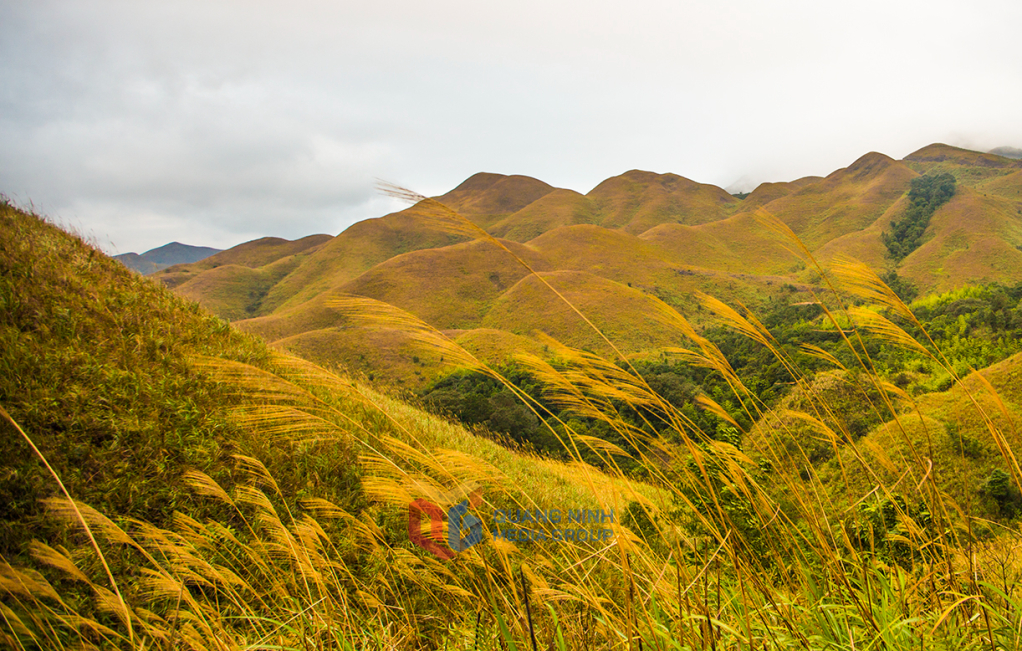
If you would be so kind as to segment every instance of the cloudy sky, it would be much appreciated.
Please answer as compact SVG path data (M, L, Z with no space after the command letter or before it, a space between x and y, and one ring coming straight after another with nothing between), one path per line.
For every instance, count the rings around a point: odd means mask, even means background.
M765 181L828 173L873 149L898 158L934 141L984 150L1003 145L1022 147L1022 60L1018 48L1022 3L1011 1L848 2L733 0L729 2L520 0L496 3L477 0L295 2L0 0L0 192L92 237L109 252L142 251L174 240L223 248L264 235L292 238L320 232L336 234L355 221L384 214L397 207L374 190L374 178L395 182L425 194L441 194L477 171L524 174L585 193L603 179L634 168L675 173L737 191Z

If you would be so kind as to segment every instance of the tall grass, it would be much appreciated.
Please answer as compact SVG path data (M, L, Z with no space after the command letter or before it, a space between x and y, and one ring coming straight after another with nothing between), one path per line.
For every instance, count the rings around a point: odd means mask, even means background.
M758 218L824 279L816 300L856 362L850 369L819 347L803 351L829 363L861 392L861 408L876 411L890 436L888 449L848 431L817 383L749 311L701 294L699 302L722 322L768 349L790 375L801 401L768 406L746 386L719 349L670 306L658 302L656 318L680 343L669 353L720 374L731 389L730 401L756 425L732 439L701 430L679 409L656 393L606 336L617 360L555 345L556 363L525 354L518 358L546 388L546 398L567 412L601 421L630 443L633 453L574 431L519 389L426 324L391 307L356 297L335 301L334 308L377 324L406 327L416 340L459 364L489 373L533 408L565 446L567 464L514 453L302 360L278 355L269 371L212 358L193 359L194 368L233 389L239 399L232 417L249 432L279 445L306 446L332 442L356 448L371 506L357 515L273 477L258 459L236 455L236 471L243 480L229 490L198 470L186 474L196 496L225 506L225 518L201 522L179 513L169 529L138 521L113 522L86 505L55 497L47 503L53 516L94 533L99 551L33 546L34 568L0 565L4 643L12 648L409 649L1018 649L1022 638L1022 599L1015 586L1022 569L1018 530L977 519L975 505L952 498L953 469L934 464L931 425L912 398L878 373L867 352L869 339L907 348L945 370L996 448L1015 486L1022 489L1012 415L988 381L967 382L941 353L905 304L867 267L845 259L824 270L784 224L762 212ZM422 496L446 508L481 488L484 522L493 509L598 508L616 513L612 542L510 542L492 537L444 562L408 543L407 504ZM496 254L515 255L502 244L438 202L398 191L421 204L442 226L494 244ZM741 430L727 408L704 395L699 406ZM641 484L623 473L617 463L631 453L644 472ZM813 460L812 447L831 447L834 460L825 468ZM121 569L112 592L99 569L108 562ZM622 415L625 409L643 416L642 427ZM566 300L550 285L551 300ZM577 314L602 337L598 325ZM582 459L600 459L599 470Z

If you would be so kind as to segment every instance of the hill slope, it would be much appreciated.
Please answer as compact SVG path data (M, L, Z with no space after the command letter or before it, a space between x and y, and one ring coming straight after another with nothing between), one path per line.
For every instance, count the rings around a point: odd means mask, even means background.
M702 317L691 297L696 290L755 306L778 300L801 302L815 273L789 251L791 244L762 226L756 215L771 215L784 222L825 265L837 257L851 255L882 271L894 271L924 294L972 283L1017 280L1022 210L1022 163L1003 157L934 144L897 161L875 151L824 177L807 177L788 183L764 183L742 201L715 187L672 175L633 170L602 182L586 194L555 188L530 177L484 173L475 175L438 199L506 242L522 243L514 250L539 271L589 273L593 295L602 294L600 278L664 299L698 323ZM487 315L526 273L504 254L445 229L431 206L422 204L384 217L357 223L339 235L267 265L242 262L268 245L258 242L223 253L191 267L170 269L159 277L182 294L277 341L307 332L299 323L318 329L340 327L322 306L327 297L350 292L391 303L442 329L472 329L488 324ZM959 194L932 218L916 251L896 264L888 255L882 236L910 209L906 195L914 178L947 170L957 177ZM317 336L317 359L327 361L323 335ZM534 315L521 315L534 327Z
M8 205L0 204L0 363L6 370L0 377L0 402L38 446L72 495L115 518L134 516L162 526L178 510L200 516L206 511L192 500L182 473L198 468L228 486L232 485L232 453L256 455L290 487L311 481L321 493L349 503L357 494L324 487L351 485L349 448L331 444L317 449L331 468L319 467L320 478L290 469L295 453L250 436L229 421L226 412L236 401L230 389L193 370L188 360L194 354L270 367L271 353L260 340L242 333L157 284L134 273L73 236ZM35 455L7 422L0 422L0 504L0 549L7 560L22 557L32 536L70 546L68 529L46 518L40 499L59 494L57 486Z

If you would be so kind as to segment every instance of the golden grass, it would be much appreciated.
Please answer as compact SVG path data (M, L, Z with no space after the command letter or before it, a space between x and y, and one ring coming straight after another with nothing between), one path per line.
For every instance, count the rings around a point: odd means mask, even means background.
M596 209L592 201L585 196L570 190L556 189L521 209L494 223L486 229L493 235L501 238L519 242L527 242L558 227L579 224L593 223L597 220Z
M553 187L541 181L527 176L515 175L508 176L496 174L481 173L472 176L452 191L437 198L440 202L460 212L477 224L488 230L491 224L512 213L519 211L554 191Z
M809 176L789 182L767 182L759 184L737 207L742 211L748 211L762 206L774 200L793 193L805 186L823 180L823 177Z
M359 221L310 255L301 266L273 287L264 301L265 313L290 309L328 291L333 290L357 277L374 266L399 254L422 249L442 247L465 240L460 236L436 227L430 216L414 206L408 209L379 218Z
M638 235L661 223L681 223L687 225L695 225L715 221L724 217L738 200L719 187L698 183L674 174L659 174L637 170L633 170L602 182L586 195L596 207L598 224L607 228L620 229L628 233Z
M479 173L442 198L491 235L530 243L515 251L539 271L580 271L633 287L685 310L696 306L692 293L699 290L754 306L786 294L780 288L813 280L781 242L756 224L755 209L763 206L789 226L824 263L842 254L852 255L879 269L889 265L880 235L905 208L904 192L920 165L953 165L959 170L995 170L999 176L977 180L976 191L990 196L973 196L963 187L962 196L944 208L930 228L929 243L915 252L898 271L925 293L973 282L1016 280L1022 208L1014 204L1018 183L1010 160L934 145L901 162L873 152L825 178L809 177L788 183L764 184L742 202L715 187L696 183L675 175L632 171L603 182L586 195L554 188L529 177ZM324 244L318 240L297 256L254 271L230 268L199 273L177 271L160 276L169 284L179 283L179 292L230 320L259 315L267 320L242 325L275 340L340 325L319 312L325 297L343 291L393 303L442 328L474 328L504 319L486 314L525 273L506 257L489 255L486 242L464 243L475 236L439 222L424 203L379 219L362 221ZM228 260L251 266L259 255L279 255L285 243L257 241L210 258Z
M475 328L477 329L445 331L456 343L479 359L491 366L499 366L511 360L516 355L524 352L542 357L550 353L541 342L530 337L513 334L504 330L488 328Z
M403 254L378 265L340 288L344 292L383 301L410 312L440 328L471 328L479 325L490 306L500 295L520 281L527 273L512 257L504 255L488 241L473 241L438 249L430 249ZM545 259L530 248L513 242L504 242L518 256L528 261L533 268L545 271L550 267Z
M560 271L540 274L540 278L553 286L597 324L601 330L624 350L630 352L661 349L677 342L676 334L664 331L655 318L654 299L636 289L593 275L580 272ZM533 275L521 281L498 299L483 320L483 326L528 336L537 330L571 346L597 351L605 355L614 355L600 336L589 330L575 312L559 301L552 301L545 284Z

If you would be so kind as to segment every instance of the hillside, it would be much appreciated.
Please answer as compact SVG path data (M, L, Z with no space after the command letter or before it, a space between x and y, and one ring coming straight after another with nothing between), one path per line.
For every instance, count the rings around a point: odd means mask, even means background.
M0 362L7 371L0 378L0 403L30 436L73 496L112 516L142 518L158 525L168 524L173 511L183 509L200 516L205 510L193 502L182 475L188 469L199 469L229 486L232 482L231 454L259 455L275 474L306 453L272 449L265 440L250 437L227 419L227 410L236 402L229 387L220 385L190 368L189 357L199 355L269 367L272 354L261 341L230 328L226 323L111 260L92 247L34 216L0 205L0 301ZM25 556L28 540L36 535L57 544L70 544L67 532L46 518L40 499L60 494L56 483L8 423L2 423L0 490L4 507L0 525L0 549L7 560ZM323 488L322 493L349 504L357 495L324 488L349 481L343 464L318 469L319 479L288 471L287 486L310 482ZM322 454L326 465L350 459L348 446L326 446L307 453Z
M1012 159L1022 159L1022 150L1016 147L1002 146L991 150L988 153Z
M897 161L875 151L824 177L807 177L786 183L764 183L742 200L719 189L674 175L634 170L602 182L586 194L555 188L531 177L481 173L437 199L497 237L540 272L582 272L656 297L679 309L698 324L704 319L692 297L696 290L761 308L775 301L805 302L817 275L789 250L792 244L760 224L763 215L773 216L789 227L823 264L849 254L882 271L891 271L923 293L985 282L1013 282L1019 279L1018 247L1022 242L1022 163L1012 159L935 144ZM288 244L260 239L189 266L167 270L157 277L180 294L249 329L315 353L320 362L351 363L353 349L372 346L371 342L326 345L323 333L313 347L302 322L317 326L313 330L341 327L319 308L328 297L349 293L389 302L420 317L438 329L471 329L509 321L488 312L510 300L507 293L527 272L508 255L479 242L467 243L464 232L452 232L437 218L436 207L422 204L376 219L359 222L333 238L318 236ZM932 217L911 256L893 261L882 239L910 209L906 197L914 178L949 171L958 181L959 194ZM533 330L551 333L562 329L554 320L544 325L532 315L522 315ZM379 377L403 378L406 366L373 369ZM624 323L622 315L608 313L608 328L627 329ZM655 341L655 332L634 333L635 340ZM596 283L582 290L604 295Z

